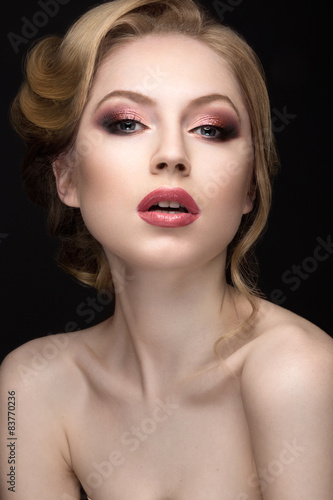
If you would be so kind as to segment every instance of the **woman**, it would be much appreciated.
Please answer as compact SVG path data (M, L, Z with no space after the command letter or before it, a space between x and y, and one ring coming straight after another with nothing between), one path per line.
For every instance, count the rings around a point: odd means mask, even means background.
M29 146L22 171L30 197L48 208L51 232L61 237L60 264L83 282L105 292L114 288L115 311L112 317L86 331L33 340L11 353L2 364L1 379L4 419L15 401L17 426L2 426L1 466L9 474L2 478L1 491L3 499L79 499L80 483L92 500L117 499L206 499L215 500L329 499L333 489L332 466L332 401L333 341L315 325L262 299L251 279L248 254L266 224L270 201L270 184L277 164L270 124L269 102L259 62L247 44L233 31L205 18L191 0L122 0L103 4L82 16L63 40L53 37L40 42L30 54L25 82L13 106L12 121Z

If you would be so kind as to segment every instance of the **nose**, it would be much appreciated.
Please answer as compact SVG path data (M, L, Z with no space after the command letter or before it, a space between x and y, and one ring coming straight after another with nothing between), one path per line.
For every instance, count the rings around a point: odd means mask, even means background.
M182 132L175 127L174 131L164 132L162 137L159 141L158 146L152 157L150 168L151 173L155 175L163 172L171 174L180 174L183 176L189 176L191 169L191 165L186 150L183 137L182 136Z

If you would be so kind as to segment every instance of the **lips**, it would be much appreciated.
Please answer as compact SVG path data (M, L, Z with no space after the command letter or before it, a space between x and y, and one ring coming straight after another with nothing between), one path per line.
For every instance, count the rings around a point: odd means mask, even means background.
M180 227L188 225L194 222L200 215L200 209L192 197L183 188L174 188L162 187L156 189L143 198L137 208L138 215L146 222L156 226L173 228L174 227Z

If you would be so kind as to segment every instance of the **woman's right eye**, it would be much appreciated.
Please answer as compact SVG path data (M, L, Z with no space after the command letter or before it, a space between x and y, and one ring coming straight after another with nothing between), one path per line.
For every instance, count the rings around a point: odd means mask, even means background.
M139 131L147 128L146 126L137 120L131 119L122 119L114 120L107 117L102 120L102 125L108 132L112 134L125 135L129 135L135 133Z

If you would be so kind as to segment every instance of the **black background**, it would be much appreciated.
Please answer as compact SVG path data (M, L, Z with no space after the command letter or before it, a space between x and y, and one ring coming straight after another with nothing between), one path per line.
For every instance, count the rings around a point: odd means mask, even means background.
M312 1L266 2L239 0L227 0L215 3L211 1L201 2L217 17L243 34L260 57L266 73L276 131L276 138L282 167L274 188L274 199L268 229L257 250L260 267L260 286L267 296L318 325L333 336L331 315L332 299L331 286L333 258L331 254L325 261L315 262L313 257L319 238L326 241L332 233L332 171L331 86L330 77L331 55L330 30L325 28L325 21L330 17L329 7ZM0 358L25 341L51 333L61 332L71 327L84 328L100 321L111 312L107 295L97 300L98 311L87 304L97 295L93 290L79 285L57 268L53 258L57 244L46 235L44 213L28 201L21 185L19 168L23 147L8 123L8 108L20 83L23 57L30 43L47 34L62 34L78 16L97 3L89 0L64 0L56 15L48 17L47 21L29 41L18 45L15 51L7 36L10 32L22 36L23 18L43 24L43 18L35 15L43 9L37 1L19 0L2 6L1 117L1 193L0 248L1 282L1 347ZM299 267L300 276L296 287L296 281L286 282L281 275L289 271L289 278L295 275L294 265Z

